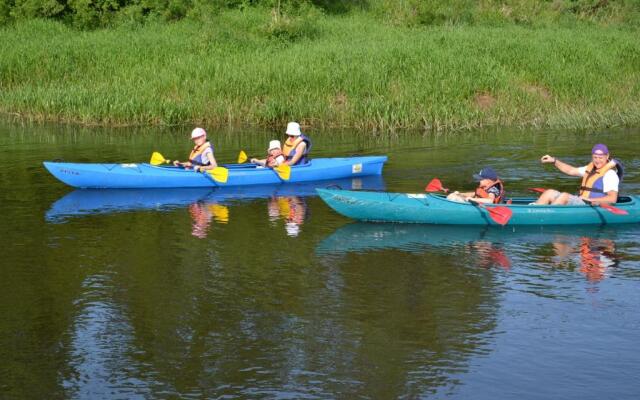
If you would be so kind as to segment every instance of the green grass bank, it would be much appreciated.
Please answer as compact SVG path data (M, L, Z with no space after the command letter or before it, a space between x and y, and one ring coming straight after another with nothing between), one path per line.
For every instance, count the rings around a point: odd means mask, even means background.
M428 130L458 130L490 125L537 127L594 128L640 124L640 30L632 26L585 23L526 25L515 24L407 25L386 24L366 13L354 12L337 16L311 12L297 22L297 28L278 31L273 15L259 10L230 10L202 20L186 19L173 23L151 23L82 32L51 20L24 20L0 28L0 112L32 120L108 125L156 125L198 124L203 126L242 125L282 126L290 119L315 127L350 127L365 131L404 128Z

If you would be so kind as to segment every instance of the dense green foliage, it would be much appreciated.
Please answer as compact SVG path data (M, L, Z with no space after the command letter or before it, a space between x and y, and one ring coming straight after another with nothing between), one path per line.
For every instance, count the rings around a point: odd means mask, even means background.
M465 128L491 124L581 127L640 123L640 44L636 22L639 1L597 2L560 0L553 2L507 1L459 2L403 0L395 2L376 0L354 2L306 1L193 1L178 14L188 17L169 23L161 21L172 16L158 12L114 14L121 22L108 29L76 30L88 26L71 19L72 24L31 18L0 28L0 111L39 120L71 121L92 124L180 124L184 123L280 125L290 118L317 125L384 129L398 127L429 129ZM121 3L120 11L132 6Z
M543 21L574 20L604 21L610 23L637 24L640 16L640 0L555 0L551 1L525 0L353 0L0 0L0 24L32 18L50 18L60 20L82 29L90 29L126 23L142 23L149 20L176 20L188 17L201 17L205 15L215 15L227 9L245 9L249 7L260 7L272 9L277 13L297 14L312 7L328 13L341 13L354 10L364 10L372 12L386 21L401 25L468 24L497 24L507 22L531 24Z

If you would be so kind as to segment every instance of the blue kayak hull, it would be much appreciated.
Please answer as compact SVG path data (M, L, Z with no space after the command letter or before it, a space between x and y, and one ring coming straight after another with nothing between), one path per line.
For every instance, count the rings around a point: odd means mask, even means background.
M339 213L353 219L366 221L458 225L498 225L490 217L488 211L473 204L450 201L441 195L419 193L417 194L317 189L320 196L329 206ZM586 205L574 206L529 205L534 199L513 199L513 204L500 206L509 207L513 213L507 225L580 225L632 223L640 223L640 203L637 196L621 196L615 207L628 211L628 215L616 215L600 207L594 207Z
M383 166L387 160L387 156L367 156L363 157L333 158L317 158L304 165L292 166L290 180L282 180L274 170L249 164L239 164L226 166L229 170L228 180L224 183L217 182L207 174L170 166L155 166L145 163L111 164L44 162L45 168L55 177L69 186L80 188L111 188L115 189L164 188L178 188L219 187L308 182L320 180L349 178L373 175L381 175Z

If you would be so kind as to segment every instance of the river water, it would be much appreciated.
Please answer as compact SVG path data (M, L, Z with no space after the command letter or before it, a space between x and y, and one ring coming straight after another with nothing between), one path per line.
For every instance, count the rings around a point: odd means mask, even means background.
M0 125L0 231L4 244L0 252L0 398L401 398L636 399L640 394L640 248L640 226L513 228L481 228L355 223L331 211L309 188L280 187L229 194L212 190L76 191L55 180L41 165L44 160L61 159L80 162L141 162L158 150L168 158L184 157L190 149L189 130L110 129L4 124ZM510 196L524 196L532 185L574 191L578 182L537 161L546 152L575 165L585 165L594 142L604 142L627 165L623 193L637 194L640 190L640 129L610 130L603 132L527 131L501 129L444 135L377 135L311 130L314 157L385 154L390 157L382 178L319 183L351 188L419 192L435 176L452 189L472 189L472 174L491 164L505 179ZM232 162L240 150L260 156L276 131L210 131L219 162Z

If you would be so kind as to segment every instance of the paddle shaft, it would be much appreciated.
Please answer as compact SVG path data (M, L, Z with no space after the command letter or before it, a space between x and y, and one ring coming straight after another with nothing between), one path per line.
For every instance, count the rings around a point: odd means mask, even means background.
M600 207L612 213L620 215L628 215L628 211L615 207L608 203L604 203L600 202L596 199L593 200L589 199L582 199L584 202L593 207ZM539 193L543 193L548 189L542 188L529 188L528 190Z

